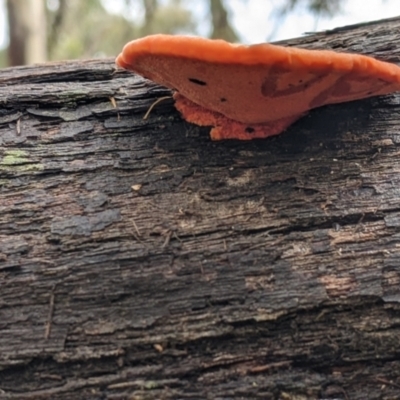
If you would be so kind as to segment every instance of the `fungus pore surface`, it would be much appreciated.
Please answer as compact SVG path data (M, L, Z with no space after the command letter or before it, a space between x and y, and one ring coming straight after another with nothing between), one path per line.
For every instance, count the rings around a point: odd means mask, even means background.
M117 65L174 90L175 105L185 120L199 125L212 127L210 134L213 140L232 139L246 140L271 136L280 133L310 110L324 105L345 102L400 91L400 67L394 64L383 62L367 56L323 50L310 50L266 44L244 45L231 44L221 40L213 40L196 37L161 35L153 35L129 42L116 59Z

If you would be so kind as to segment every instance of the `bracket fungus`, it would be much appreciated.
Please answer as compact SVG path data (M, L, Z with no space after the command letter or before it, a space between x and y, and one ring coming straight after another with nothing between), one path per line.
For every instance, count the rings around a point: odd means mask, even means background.
M213 40L196 37L161 35L146 36L127 43L115 61L117 65L174 90L175 106L186 121L203 126L213 126L210 133L212 140L233 139L247 140L277 135L312 109L323 105L345 102L400 91L400 66L380 61L368 56L323 50L311 50L267 44L243 45L231 44L221 40Z

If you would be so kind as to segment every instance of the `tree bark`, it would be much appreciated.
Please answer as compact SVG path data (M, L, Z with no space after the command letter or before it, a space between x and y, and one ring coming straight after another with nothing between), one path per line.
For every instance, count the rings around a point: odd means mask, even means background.
M400 160L400 117L399 94L316 109L278 137L248 142L210 142L208 130L183 122L169 100L160 103L145 121L142 116L153 102L170 91L123 71L116 71L112 59L9 69L1 71L0 158L0 398L31 399L329 399L400 399L400 305ZM400 18L321 33L286 42L290 45L363 53L399 63L400 49L395 33L400 30Z
M27 65L37 63L44 63L47 59L47 41L46 18L46 10L44 0L7 0L7 5L10 43L8 49L9 65L13 66L20 65Z

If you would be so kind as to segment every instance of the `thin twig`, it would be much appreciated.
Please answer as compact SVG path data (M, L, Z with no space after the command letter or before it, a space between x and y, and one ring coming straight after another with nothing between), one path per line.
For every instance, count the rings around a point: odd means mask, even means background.
M172 96L165 96L156 100L149 108L143 118L143 120L146 120L149 116L154 107L162 101L172 98Z
M50 335L51 331L52 321L54 311L55 297L55 293L56 284L54 284L52 288L50 296L49 307L48 320L46 324L45 335L45 339L48 339Z

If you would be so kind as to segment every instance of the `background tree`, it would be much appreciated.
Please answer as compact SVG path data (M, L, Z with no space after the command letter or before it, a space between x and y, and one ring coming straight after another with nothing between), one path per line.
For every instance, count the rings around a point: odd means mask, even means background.
M0 54L0 66L29 64L49 60L80 58L89 58L115 55L115 49L120 47L129 40L145 35L162 32L171 34L182 33L197 33L198 22L190 9L192 3L187 0L170 0L164 3L157 0L124 0L122 13L116 14L106 8L107 3L101 0L60 0L56 1L34 0L7 0L8 19L10 42L6 58ZM209 36L213 38L221 38L233 42L240 41L231 21L227 2L223 0L207 0L205 4L209 11L208 15L211 27ZM279 22L288 14L296 11L299 6L305 6L316 15L332 15L338 11L343 0L285 0L283 4L274 14L275 20ZM132 10L142 11L133 14ZM143 18L137 17L142 14Z
M111 56L128 41L141 36L161 32L170 33L191 32L195 31L195 23L190 12L184 8L179 0L172 0L161 6L157 0L142 0L141 4L144 11L144 17L142 21L130 18L131 10L138 5L138 1L127 1L122 14L114 14L107 11L100 0L88 0L84 2L77 0L68 0L66 6L60 3L59 9L49 12L49 18L52 22L53 30L49 40L51 44L49 51L51 59L92 58L102 56ZM77 19L80 23L76 24Z
M115 54L115 49L121 47L126 41L130 34L138 35L137 26L120 15L107 13L100 0L88 0L84 1L76 0L64 0L59 3L57 8L48 11L48 18L50 22L49 43L49 60L65 59L90 58L112 55Z
M8 57L9 61L9 65L19 65L45 62L47 59L47 35L46 10L44 0L7 0L9 35Z
M11 66L27 64L49 60L80 58L88 58L115 55L115 49L121 47L129 40L148 34L160 32L171 33L193 33L197 29L193 16L180 0L171 0L165 4L159 4L157 0L142 0L141 4L144 10L144 17L143 21L128 17L133 6L137 6L138 1L127 1L123 14L108 13L101 0L59 0L55 2L46 2L42 0L7 0L7 7L10 40L7 64Z
M230 23L228 14L222 0L210 0L210 9L212 20L212 29L211 38L217 38L221 39L221 38L231 42L235 42L240 41L238 37Z

